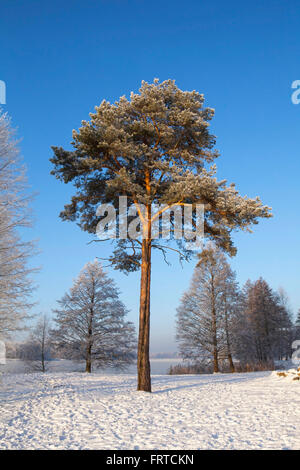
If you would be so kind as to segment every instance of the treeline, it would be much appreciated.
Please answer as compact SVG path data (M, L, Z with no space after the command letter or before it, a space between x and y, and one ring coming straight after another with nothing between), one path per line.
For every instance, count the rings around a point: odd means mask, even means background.
M292 342L298 336L297 327L293 322L286 295L283 290L274 291L262 277L254 282L248 281L241 289L236 280L236 274L231 268L223 252L211 244L199 256L199 260L194 272L190 287L183 295L177 313L177 339L181 356L187 365L182 366L181 370L187 369L188 373L200 371L206 372L210 371L217 372L227 370L233 372L239 370L261 370L273 368L274 360L286 360L292 357ZM174 367L170 372L175 373ZM181 372L177 367L177 373Z

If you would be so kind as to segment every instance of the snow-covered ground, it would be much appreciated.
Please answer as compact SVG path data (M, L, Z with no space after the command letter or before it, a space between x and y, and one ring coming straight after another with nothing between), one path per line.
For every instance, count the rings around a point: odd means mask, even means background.
M81 372L85 370L85 365L84 361L74 361L63 359L56 359L47 362L47 369L51 372ZM170 367L182 362L180 358L151 358L151 373L155 375L167 374ZM6 365L0 365L0 373L20 374L30 372L30 365L18 359L6 359ZM125 375L130 374L136 374L136 364L132 364L124 371L117 371L113 369L105 369L100 372L108 375L117 375L121 374Z
M283 380L275 374L266 372L242 374L224 374L193 376L153 376L153 394L135 391L137 377L128 375L104 376L100 374L60 373L4 375L0 387L0 449L220 449L300 449L300 383Z

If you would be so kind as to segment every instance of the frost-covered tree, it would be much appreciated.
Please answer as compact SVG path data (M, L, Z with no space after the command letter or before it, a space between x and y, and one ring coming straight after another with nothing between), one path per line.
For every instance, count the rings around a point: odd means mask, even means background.
M49 319L46 315L42 315L39 319L33 331L32 330L31 338L32 342L37 344L39 352L40 359L40 363L41 371L44 372L46 371L46 362L50 355L51 344L50 327L50 323Z
M297 338L299 337L300 339L300 308L297 313L297 316L295 324L296 330L295 334Z
M31 275L34 270L27 264L34 251L34 243L22 240L19 229L30 225L29 203L31 198L27 195L25 169L20 162L17 144L14 138L14 133L7 115L0 112L0 336L6 337L23 326L23 322L27 318L31 306L30 297L33 287Z
M214 150L215 138L210 132L209 124L214 114L214 109L204 107L204 96L196 91L189 92L180 90L171 79L160 83L156 78L153 84L143 83L138 93L132 93L129 100L123 96L114 105L104 100L90 116L90 121L83 121L79 131L73 131L72 151L54 146L54 156L51 160L54 165L53 174L64 182L74 184L77 192L61 214L63 220L78 221L83 230L95 234L98 221L97 208L100 203L112 203L118 212L120 196L127 196L128 205L134 204L141 219L142 235L141 240L130 238L116 240L116 247L110 259L112 266L126 272L141 270L138 354L138 390L151 391L149 351L151 256L153 248L159 249L164 256L168 246L163 240L153 239L152 229L154 222L161 214L161 210L153 211L154 204L169 207L181 207L188 203L193 210L198 203L205 206L204 227L206 237L213 240L225 250L234 255L235 251L231 238L231 232L236 229L249 230L252 224L258 223L259 217L270 217L270 209L262 204L259 198L241 197L234 186L216 179L214 166L207 168L219 154ZM182 259L189 255L183 250L178 251ZM176 224L172 224L171 230L176 230ZM145 207L144 213L140 205Z
M219 363L220 357L227 357L232 372L234 368L232 357L232 342L230 322L235 310L238 294L234 275L224 255L220 249L210 245L199 254L199 261L194 272L190 287L183 296L177 312L177 338L181 356L186 360L213 362L214 372L219 372Z
M132 362L135 356L135 332L133 324L125 320L127 312L126 308L119 298L119 292L114 282L103 270L98 260L91 263L86 264L74 282L71 288L58 303L60 308L54 310L56 327L52 333L53 342L57 351L69 358L78 359L84 359L86 363L86 372L91 372L93 363L98 367L106 367L123 368Z
M236 273L231 268L228 262L226 260L223 266L223 278L224 282L223 287L223 291L221 294L221 300L220 305L222 320L222 326L224 331L225 351L228 360L230 371L235 373L235 368L233 360L233 355L235 351L235 332L238 318L240 314L241 302L241 297L239 287L236 278Z
M243 301L235 336L237 356L240 360L246 362L264 363L289 356L291 351L292 331L292 323L282 295L274 292L265 280L261 278L254 282L247 281L243 289Z
M275 294L275 298L277 305L278 312L277 317L277 340L275 340L275 347L274 345L275 356L278 360L289 359L292 354L291 344L292 345L294 339L293 316L292 310L289 303L289 299L287 294L281 286Z
M32 371L37 371L46 372L47 368L47 363L51 356L51 344L50 325L50 321L47 315L41 315L38 319L33 329L29 336L28 340L22 343L18 347L18 357L24 361L27 365L28 369Z

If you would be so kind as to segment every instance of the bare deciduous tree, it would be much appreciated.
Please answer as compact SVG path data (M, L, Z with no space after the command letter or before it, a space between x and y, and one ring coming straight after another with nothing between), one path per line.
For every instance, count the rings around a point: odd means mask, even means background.
M28 371L41 372L46 372L49 359L51 358L51 347L50 324L49 318L45 315L40 315L27 340L17 345L16 356L24 362Z
M91 372L93 363L99 367L107 367L124 368L134 360L135 354L135 335L133 323L125 321L126 308L119 298L119 292L114 283L103 270L98 260L84 266L69 292L65 294L59 302L59 308L54 311L56 315L55 320L57 327L52 333L53 340L57 351L69 358L78 359L85 359L86 365L86 372Z
M294 333L295 339L300 339L300 308L297 313L297 317L295 323Z
M4 337L23 327L23 322L27 317L32 304L29 299L33 289L31 275L35 270L28 266L28 260L34 253L34 243L29 241L22 241L18 229L30 226L31 222L30 217L29 204L31 197L27 195L25 168L20 164L19 153L10 121L6 115L0 113L0 334Z
M195 269L190 288L183 296L177 314L177 338L180 348L180 352L183 358L188 360L213 362L213 372L219 372L219 364L220 358L228 357L232 372L234 368L232 357L232 346L230 324L233 306L233 299L238 295L234 275L222 251L210 244L199 256L199 261Z
M287 306L285 296L272 290L268 284L264 279L260 278L254 282L247 281L243 289L243 298L240 312L236 327L235 334L236 354L240 361L254 363L264 363L271 362L276 359L281 359L289 357L291 353L292 333L293 326Z
M38 348L40 359L40 365L42 372L46 372L46 362L50 355L50 346L51 342L50 331L50 323L49 319L46 315L42 315L38 321L32 333L31 338L32 342L38 346Z

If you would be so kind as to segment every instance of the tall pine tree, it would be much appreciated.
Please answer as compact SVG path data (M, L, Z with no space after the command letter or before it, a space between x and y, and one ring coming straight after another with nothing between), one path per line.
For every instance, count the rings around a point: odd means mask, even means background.
M231 238L231 232L236 229L249 230L250 226L257 223L260 217L270 217L270 209L262 204L259 198L252 199L240 196L233 185L226 186L226 181L217 181L214 167L207 169L204 165L211 164L219 154L214 150L215 138L209 131L209 123L215 113L213 109L204 107L204 96L196 91L189 92L180 90L171 79L161 83L155 78L153 85L143 82L138 94L131 92L130 101L123 96L114 105L104 100L90 116L90 121L83 121L79 131L73 131L72 151L53 146L54 156L51 160L54 165L53 174L66 183L73 183L77 191L61 214L63 220L78 221L83 230L94 234L98 223L97 208L100 203L112 203L117 211L119 206L119 196L127 196L129 204L134 204L140 216L143 229L142 240L130 239L116 241L116 247L110 259L115 268L128 272L141 269L138 357L138 390L151 391L149 351L151 254L153 248L159 249L165 256L166 244L152 237L153 222L161 213L153 211L154 205L179 206L190 204L194 209L197 204L205 205L204 228L206 237L215 240L220 247L234 255L235 251ZM145 206L145 214L142 214L141 205ZM180 252L181 258L187 254Z

